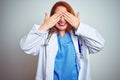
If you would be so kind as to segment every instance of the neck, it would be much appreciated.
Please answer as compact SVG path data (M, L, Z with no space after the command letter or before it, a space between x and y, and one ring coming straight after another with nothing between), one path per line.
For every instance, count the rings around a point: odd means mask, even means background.
M59 32L62 37L64 37L64 36L66 32L65 31L61 31Z

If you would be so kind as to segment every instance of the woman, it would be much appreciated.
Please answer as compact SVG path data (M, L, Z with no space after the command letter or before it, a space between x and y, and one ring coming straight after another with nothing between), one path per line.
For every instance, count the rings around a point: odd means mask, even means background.
M92 53L96 53L100 51L104 46L104 40L99 33L97 33L95 29L92 28L88 25L80 22L79 13L75 14L73 10L69 4L63 1L59 1L55 3L51 10L50 16L49 18L46 12L45 15L45 19L43 24L41 25L37 25L35 24L31 30L26 36L21 39L20 44L21 48L25 53L35 55L39 55L38 66L36 78L36 80L90 80L89 67L89 54Z

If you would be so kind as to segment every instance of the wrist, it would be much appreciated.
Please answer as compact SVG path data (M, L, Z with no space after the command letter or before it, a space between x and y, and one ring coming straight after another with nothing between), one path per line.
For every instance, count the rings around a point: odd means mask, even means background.
M78 25L75 26L76 31L77 30L80 24L79 22Z
M48 30L47 25L43 24L39 27L40 32L41 31L47 31Z

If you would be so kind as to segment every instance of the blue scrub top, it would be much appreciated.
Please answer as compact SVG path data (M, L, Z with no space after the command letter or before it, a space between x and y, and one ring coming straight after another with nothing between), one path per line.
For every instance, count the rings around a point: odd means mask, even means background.
M63 36L65 37L61 37L60 33L59 35L58 33L58 50L55 61L54 70L54 80L78 80L78 73L76 61L76 54L75 50L71 37L69 33L67 33Z

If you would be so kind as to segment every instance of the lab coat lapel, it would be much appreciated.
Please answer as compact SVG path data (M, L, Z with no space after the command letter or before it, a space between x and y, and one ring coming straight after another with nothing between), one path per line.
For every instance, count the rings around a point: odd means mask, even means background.
M78 45L78 41L77 36L75 36L72 32L71 36L75 49L77 54L79 54Z
M76 52L77 62L79 73L79 80L86 80L83 78L85 78L84 74L85 74L84 70L85 70L84 62L83 59L80 58L81 56L79 52L78 46L79 48L78 44L78 40L77 36L76 36L73 34L71 34L71 35L73 42ZM82 66L82 70L81 68Z
M48 44L47 49L47 56L46 61L47 59L46 64L46 80L53 80L53 76L51 76L55 74L53 74L54 68L54 63L57 52L58 48L57 36L58 35L54 33L51 37Z

